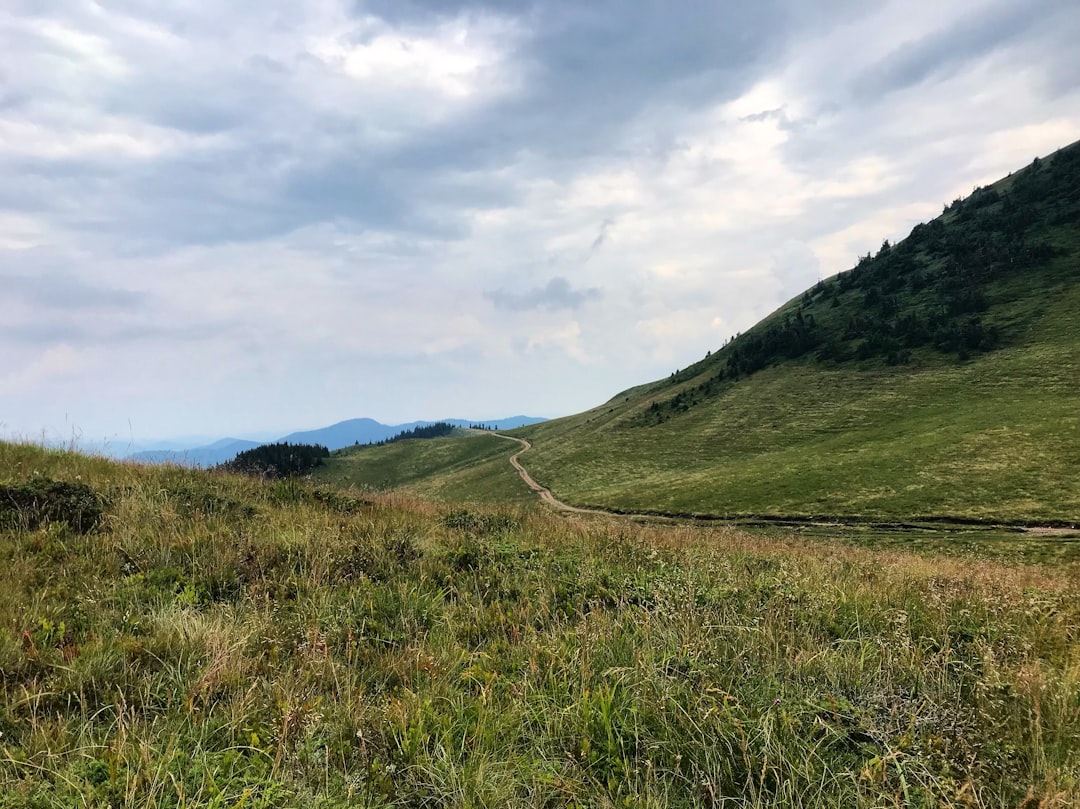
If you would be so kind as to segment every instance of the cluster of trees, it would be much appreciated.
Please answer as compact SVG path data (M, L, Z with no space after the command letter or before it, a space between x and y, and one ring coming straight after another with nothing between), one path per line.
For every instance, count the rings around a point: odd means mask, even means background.
M656 402L645 415L645 423L657 423L715 394L723 383L737 380L784 361L806 357L831 364L856 361L901 365L909 362L918 348L955 356L961 360L999 347L1007 336L999 325L987 321L995 283L1045 266L1059 252L1046 240L1045 228L1080 222L1080 147L1072 147L1033 165L998 187L977 188L968 198L952 202L939 219L915 226L908 238L893 246L886 240L876 254L862 256L854 268L807 290L791 310L736 337L712 357L671 375L672 387L711 370L708 379L666 400Z
M733 343L726 353L726 362L716 375L718 380L733 379L749 375L779 360L797 358L817 347L822 342L822 334L812 313L807 313L800 304L793 315L785 314L781 322L769 325L746 334Z
M394 436L377 443L377 445L383 445L407 439L426 439L446 436L452 433L455 428L454 425L444 422L439 422L424 426L419 426L409 430L403 430Z
M263 445L241 452L232 461L222 464L218 467L230 471L276 479L303 475L324 464L330 454L328 448L322 445L296 444L283 442Z

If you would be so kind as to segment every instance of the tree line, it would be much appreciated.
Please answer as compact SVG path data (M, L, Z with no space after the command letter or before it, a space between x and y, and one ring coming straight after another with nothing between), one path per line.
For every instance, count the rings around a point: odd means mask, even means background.
M287 442L281 442L263 445L241 452L231 461L220 464L218 468L228 471L277 479L303 475L324 464L330 453L327 447L321 445L303 444L291 444Z
M445 422L437 422L432 424L420 426L407 430L403 430L394 436L375 443L376 447L408 439L427 439L447 436L451 434L456 427L452 424Z

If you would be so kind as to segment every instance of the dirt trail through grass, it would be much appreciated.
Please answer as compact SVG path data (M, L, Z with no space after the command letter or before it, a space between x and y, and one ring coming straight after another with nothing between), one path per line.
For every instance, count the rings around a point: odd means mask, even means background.
M639 519L643 518L667 520L722 521L744 524L756 523L773 524L795 524L807 526L840 528L861 525L867 521L853 518L847 520L837 517L826 520L804 519L789 517L761 516L745 520L726 520L720 517L652 512L637 513L597 508L584 508L573 506L556 498L550 489L537 482L519 460L521 455L533 447L529 440L494 432L495 436L517 443L521 447L508 459L511 465L526 484L544 503L562 512L584 514L597 514ZM1073 525L1038 526L1034 525L1012 525L997 524L986 527L1036 536L1080 537L1080 528ZM928 527L903 524L880 523L876 526L881 529L902 530ZM947 529L952 524L948 518L934 518L928 522L937 523L940 528ZM969 523L963 523L967 527L974 527Z
M589 513L606 514L610 512L595 509L587 509L572 506L557 499L550 490L536 481L518 460L519 456L531 448L531 443L527 440L505 435L498 433L492 433L498 437L518 443L522 447L509 458L510 463L529 488L536 493L543 502L561 511L575 513Z

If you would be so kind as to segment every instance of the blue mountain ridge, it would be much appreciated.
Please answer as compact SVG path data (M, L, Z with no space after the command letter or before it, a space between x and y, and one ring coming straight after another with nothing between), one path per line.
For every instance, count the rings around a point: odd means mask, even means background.
M388 426L370 418L357 418L347 420L319 429L292 432L280 438L277 442L320 444L332 450L358 444L372 444L391 438L404 431L437 423L436 421L417 421ZM168 463L192 467L209 467L232 460L240 452L268 443L231 438L224 438L210 444L178 450L156 449L141 451L128 456L129 460L145 463ZM505 430L545 421L546 419L519 415L501 419L489 420L444 419L438 420L459 427L481 424L493 429Z

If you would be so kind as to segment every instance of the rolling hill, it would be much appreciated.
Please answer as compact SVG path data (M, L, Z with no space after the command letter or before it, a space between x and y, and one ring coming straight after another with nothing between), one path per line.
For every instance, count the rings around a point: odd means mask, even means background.
M668 378L634 388L589 411L517 430L535 445L522 459L537 479L568 503L616 510L726 516L929 518L1051 523L1080 521L1080 168L1080 144L1074 144L948 206L937 220L916 226L906 239L860 259L856 267L820 282L729 343ZM442 485L448 471L432 466L423 488L465 498L482 490Z
M419 440L411 439L378 446L363 446L334 452L323 466L313 471L315 480L340 486L379 490L407 490L422 497L448 501L463 500L490 503L529 503L535 498L508 465L509 444L504 440L490 433L461 430L454 436Z
M156 449L140 451L129 456L131 460L145 463L168 463L193 467L209 467L232 459L241 452L259 446L261 442L230 438L224 438L210 444L186 449Z

